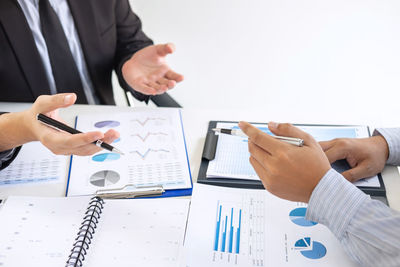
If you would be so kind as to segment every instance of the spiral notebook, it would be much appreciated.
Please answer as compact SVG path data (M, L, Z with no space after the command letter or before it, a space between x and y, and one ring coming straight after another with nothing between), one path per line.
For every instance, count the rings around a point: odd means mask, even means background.
M60 198L18 197L9 197L0 212L0 266L4 267L25 266L29 261L29 266L93 266L97 267L108 266L160 266L167 267L178 266L182 250L189 205L189 199L149 199L127 200L103 200L99 198L82 197Z

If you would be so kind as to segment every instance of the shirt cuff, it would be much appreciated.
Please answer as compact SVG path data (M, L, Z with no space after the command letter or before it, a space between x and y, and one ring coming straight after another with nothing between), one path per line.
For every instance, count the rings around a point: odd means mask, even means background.
M326 225L339 240L343 237L350 222L362 204L369 199L369 196L365 194L355 186L346 180L343 176L333 169L330 169L320 181L314 190L309 201L306 215L306 219Z
M376 136L376 135L380 135L384 137L388 145L389 149L389 156L387 162L387 164L396 165L400 165L400 128L379 128L374 131L373 135Z

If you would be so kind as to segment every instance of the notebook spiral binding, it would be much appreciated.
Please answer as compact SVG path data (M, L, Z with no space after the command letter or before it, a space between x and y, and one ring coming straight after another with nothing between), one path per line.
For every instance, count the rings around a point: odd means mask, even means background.
M82 267L84 261L96 228L100 218L102 211L104 203L103 199L97 197L93 197L90 201L84 217L74 242L73 247L66 263L66 267Z

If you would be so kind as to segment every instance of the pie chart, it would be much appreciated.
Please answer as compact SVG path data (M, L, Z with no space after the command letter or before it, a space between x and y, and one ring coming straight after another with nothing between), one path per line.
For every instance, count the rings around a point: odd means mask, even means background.
M295 244L295 249L299 251L305 257L309 259L313 259L313 260L322 258L326 255L327 251L325 246L321 243L316 241L312 241L310 237L305 237L305 238L298 240Z
M95 127L98 128L111 127L109 128L113 127L116 127L120 125L121 124L117 121L109 120L105 120L107 121L101 121L94 124Z
M103 154L98 154L93 156L92 159L93 161L100 162L110 161L117 160L120 158L120 155L116 153L101 153Z
M97 172L90 177L90 183L95 186L100 187L104 187L116 184L120 179L120 175L116 172L111 170L105 170Z
M305 217L307 209L308 208L302 207L301 208L297 208L292 210L289 215L291 221L297 225L305 227L308 227L313 226L317 224L316 222L306 220Z

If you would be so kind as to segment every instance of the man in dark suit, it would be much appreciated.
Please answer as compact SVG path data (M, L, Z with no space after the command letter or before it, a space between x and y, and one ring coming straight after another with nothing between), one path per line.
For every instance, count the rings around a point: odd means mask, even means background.
M0 101L33 102L38 96L59 93L74 92L78 95L77 103L102 104L114 104L111 80L112 69L116 71L121 86L127 91L131 91L138 100L147 101L151 95L161 94L174 87L176 83L183 80L183 76L171 70L165 62L166 55L172 53L174 49L173 44L156 45L142 32L140 19L131 10L128 0L0 0Z

